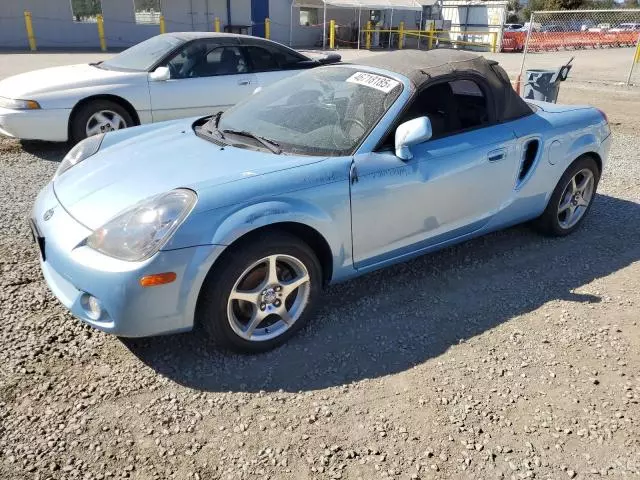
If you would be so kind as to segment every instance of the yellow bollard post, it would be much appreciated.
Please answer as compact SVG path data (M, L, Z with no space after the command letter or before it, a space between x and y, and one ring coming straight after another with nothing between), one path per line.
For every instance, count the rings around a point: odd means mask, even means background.
M106 52L107 49L106 44L104 28L104 23L103 16L100 14L96 15L96 16L98 31L99 38L101 51Z
M434 35L434 22L432 21L430 22L429 31L428 50L431 50L433 45Z
M330 20L329 35L329 48L334 50L335 46L335 20Z
M166 33L166 29L164 16L162 15L160 15L159 20L160 33L162 34Z
M371 21L368 21L366 25L365 46L366 49L369 50L371 49L371 35L372 25Z
M638 40L637 43L635 57L635 63L640 63L640 36ZM640 33L638 34L640 35Z
M265 21L265 39L270 39L271 35L270 30L271 32L271 22L269 18L266 18Z
M219 33L221 31L220 28L220 19L219 17L215 17L214 22L214 31Z
M402 49L404 44L404 21L401 21L399 25L399 29L398 48L401 49Z
M32 22L32 16L30 11L24 11L25 24L26 28L29 45L31 51L37 51L37 46L34 33Z
M491 38L491 51L492 53L496 53L497 43L497 32L490 32Z

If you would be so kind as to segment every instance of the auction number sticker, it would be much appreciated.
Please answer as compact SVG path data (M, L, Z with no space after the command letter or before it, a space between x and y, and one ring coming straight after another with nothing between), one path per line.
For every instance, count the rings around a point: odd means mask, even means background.
M388 93L401 83L388 77L365 72L357 72L351 76L346 80L347 82L367 86L376 89L385 93Z

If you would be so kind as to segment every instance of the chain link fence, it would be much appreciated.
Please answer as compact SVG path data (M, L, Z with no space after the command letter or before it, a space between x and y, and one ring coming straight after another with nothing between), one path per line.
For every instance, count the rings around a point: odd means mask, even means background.
M516 51L524 51L520 73L524 80L527 69L551 69L558 68L573 57L572 69L569 75L569 80L640 85L640 9L608 10L537 11L532 13L530 20L521 31L506 32L503 41L503 51L505 46Z

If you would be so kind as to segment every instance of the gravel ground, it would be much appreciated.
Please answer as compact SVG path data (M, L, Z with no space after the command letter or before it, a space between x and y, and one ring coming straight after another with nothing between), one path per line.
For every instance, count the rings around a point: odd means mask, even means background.
M0 140L0 365L0 479L92 479L115 478L162 479L375 479L599 478L635 478L640 475L640 288L640 155L634 126L626 122L625 111L639 111L637 103L621 103L620 110L609 114L624 119L614 125L614 147L591 214L578 234L562 239L544 239L524 227L513 228L330 288L314 323L284 347L260 356L239 356L215 351L195 334L123 342L83 326L66 313L44 284L25 219L37 192L50 178L66 150L60 146ZM590 93L594 102L607 103L609 92ZM585 93L573 93L580 103L586 102Z

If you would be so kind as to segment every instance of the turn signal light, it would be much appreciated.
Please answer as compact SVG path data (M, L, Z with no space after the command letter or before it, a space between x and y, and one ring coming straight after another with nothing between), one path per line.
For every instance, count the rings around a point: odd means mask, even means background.
M145 276L140 279L140 285L143 287L148 287L157 286L170 283L174 281L177 277L176 273L172 272L167 272L163 273L150 275Z

